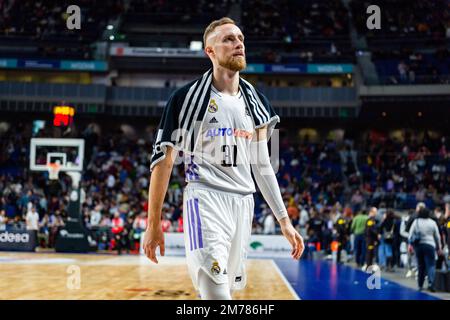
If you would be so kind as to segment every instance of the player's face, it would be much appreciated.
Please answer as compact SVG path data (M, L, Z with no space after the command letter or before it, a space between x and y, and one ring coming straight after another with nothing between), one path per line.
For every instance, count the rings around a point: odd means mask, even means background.
M215 29L216 33L216 37L213 46L216 60L220 66L233 71L240 71L246 68L244 37L240 29L236 25L230 24L226 24L220 26Z

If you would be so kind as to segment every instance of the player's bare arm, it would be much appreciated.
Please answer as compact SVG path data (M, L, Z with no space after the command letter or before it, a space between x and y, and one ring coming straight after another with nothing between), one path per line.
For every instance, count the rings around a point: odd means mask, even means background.
M291 254L293 258L299 260L304 250L304 244L303 239L301 236L293 226L287 214L287 211L282 201L280 192L273 169L270 164L267 142L267 125L256 130L255 138L256 142L252 151L254 157L256 153L256 160L252 162L252 168L255 179L265 199L274 213L280 225L283 234L290 243L292 247L292 251Z
M174 157L172 157L173 151L172 153L173 148L167 146L167 155L163 160L156 164L153 170L150 181L148 201L149 204L148 209L148 225L144 235L144 240L143 247L145 255L153 262L158 263L156 256L156 249L159 245L161 256L164 256L165 252L164 235L161 226L161 217L162 207L167 190L172 170L173 169Z

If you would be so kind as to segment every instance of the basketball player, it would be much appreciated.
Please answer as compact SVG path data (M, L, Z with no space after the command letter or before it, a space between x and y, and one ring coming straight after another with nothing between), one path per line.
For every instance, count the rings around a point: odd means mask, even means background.
M292 246L291 256L295 259L300 259L304 247L303 240L290 222L270 160L267 143L274 128L279 119L267 99L248 82L239 77L239 72L246 67L244 37L241 31L229 17L211 22L204 34L205 51L214 66L200 78L175 91L169 99L161 119L151 161L152 176L149 191L149 224L144 236L144 252L151 261L157 263L156 248L160 246L160 255L164 256L164 237L161 227L161 211L176 154L181 150L186 158L185 165L187 186L184 191L183 204L183 215L186 253L189 272L195 288L199 291L202 299L231 299L231 291L242 289L246 286L245 262L250 239L254 209L253 195L255 188L251 173L252 171L259 188L281 226L282 232Z

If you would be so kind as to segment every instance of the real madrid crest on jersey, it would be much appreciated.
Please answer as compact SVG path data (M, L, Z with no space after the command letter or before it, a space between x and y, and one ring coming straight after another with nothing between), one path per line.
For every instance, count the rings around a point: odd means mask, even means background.
M215 275L221 274L220 273L221 269L218 262L216 261L214 261L211 268L211 272Z
M218 110L218 106L216 102L215 103L215 99L211 99L208 107L208 112L213 113L217 112Z

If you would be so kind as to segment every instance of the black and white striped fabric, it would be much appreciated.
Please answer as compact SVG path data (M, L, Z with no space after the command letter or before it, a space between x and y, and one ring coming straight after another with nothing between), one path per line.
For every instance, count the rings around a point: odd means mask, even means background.
M209 69L202 77L189 83L173 92L169 98L160 121L156 139L154 143L151 159L150 171L160 161L164 159L166 155L167 146L170 146L179 151L183 151L185 155L192 155L199 136L210 98L212 79L212 69ZM276 124L280 119L265 96L244 79L240 78L239 83L239 87L253 119L255 129L268 125L268 137L269 139Z

